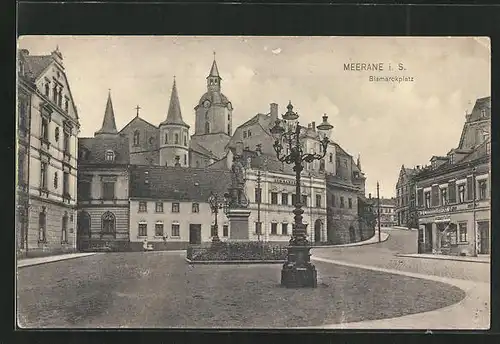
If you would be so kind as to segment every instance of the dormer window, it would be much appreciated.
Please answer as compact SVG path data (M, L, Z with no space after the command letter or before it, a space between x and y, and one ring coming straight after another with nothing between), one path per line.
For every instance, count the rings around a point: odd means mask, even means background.
M481 109L481 117L484 117L482 118L486 117L486 109Z
M108 161L114 161L115 157L115 155L114 151L110 150L107 150L105 154L105 160Z

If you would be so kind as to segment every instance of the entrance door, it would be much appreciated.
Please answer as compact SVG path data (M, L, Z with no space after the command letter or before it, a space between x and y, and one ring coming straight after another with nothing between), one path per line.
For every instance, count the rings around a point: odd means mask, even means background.
M314 236L314 242L320 242L321 240L321 235L322 223L319 219L315 221Z
M477 223L479 235L479 254L490 254L490 246L489 223L487 222L479 222Z
M193 245L197 245L201 244L201 224L190 224L189 231L189 244Z
M432 224L426 224L425 227L425 236L424 240L423 251L422 253L431 253L432 251L432 244L433 240L432 231Z
M91 220L90 215L84 211L78 214L77 223L77 244L78 250L82 250L86 249L90 247L91 229Z

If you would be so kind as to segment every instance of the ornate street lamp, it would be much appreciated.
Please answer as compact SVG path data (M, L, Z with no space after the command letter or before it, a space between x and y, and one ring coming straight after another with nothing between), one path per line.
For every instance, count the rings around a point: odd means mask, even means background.
M294 212L294 226L288 248L287 260L283 266L281 274L281 285L288 287L317 287L317 273L315 267L310 262L310 246L307 238L306 227L302 221L302 214L304 213L301 195L301 186L300 181L304 161L309 163L313 161L322 159L326 154L327 148L330 141L329 134L333 126L327 122L327 115L323 115L323 122L316 127L320 132L320 142L322 150L319 154L306 152L300 142L302 129L308 129L300 126L297 120L299 116L296 112L293 112L293 107L290 101L287 107L288 111L282 115L283 120L277 120L271 132L275 139L274 147L279 161L293 165L293 169L296 174L296 200ZM282 155L282 151L286 147L287 154Z
M216 234L212 236L212 242L217 243L221 241L218 235L218 214L220 209L223 209L225 213L227 213L228 205L228 196L227 192L222 199L217 193L211 192L208 201L209 205L214 216L214 234Z

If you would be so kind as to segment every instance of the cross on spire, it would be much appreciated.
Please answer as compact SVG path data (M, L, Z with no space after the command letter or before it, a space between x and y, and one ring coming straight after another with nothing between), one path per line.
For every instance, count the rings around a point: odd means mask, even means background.
M135 109L136 109L137 113L136 115L138 118L139 114L139 111L141 108L138 104Z

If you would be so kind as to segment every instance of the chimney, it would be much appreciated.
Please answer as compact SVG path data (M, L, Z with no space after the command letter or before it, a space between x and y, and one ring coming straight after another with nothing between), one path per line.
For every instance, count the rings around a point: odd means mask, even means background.
M308 123L308 129L311 129L311 123Z
M312 128L314 132L316 129L315 121L312 122Z
M371 193L369 193L369 199L373 198L371 197Z
M274 103L271 103L270 106L270 116L271 120L270 125L273 126L274 126L274 124L278 118L278 104Z

